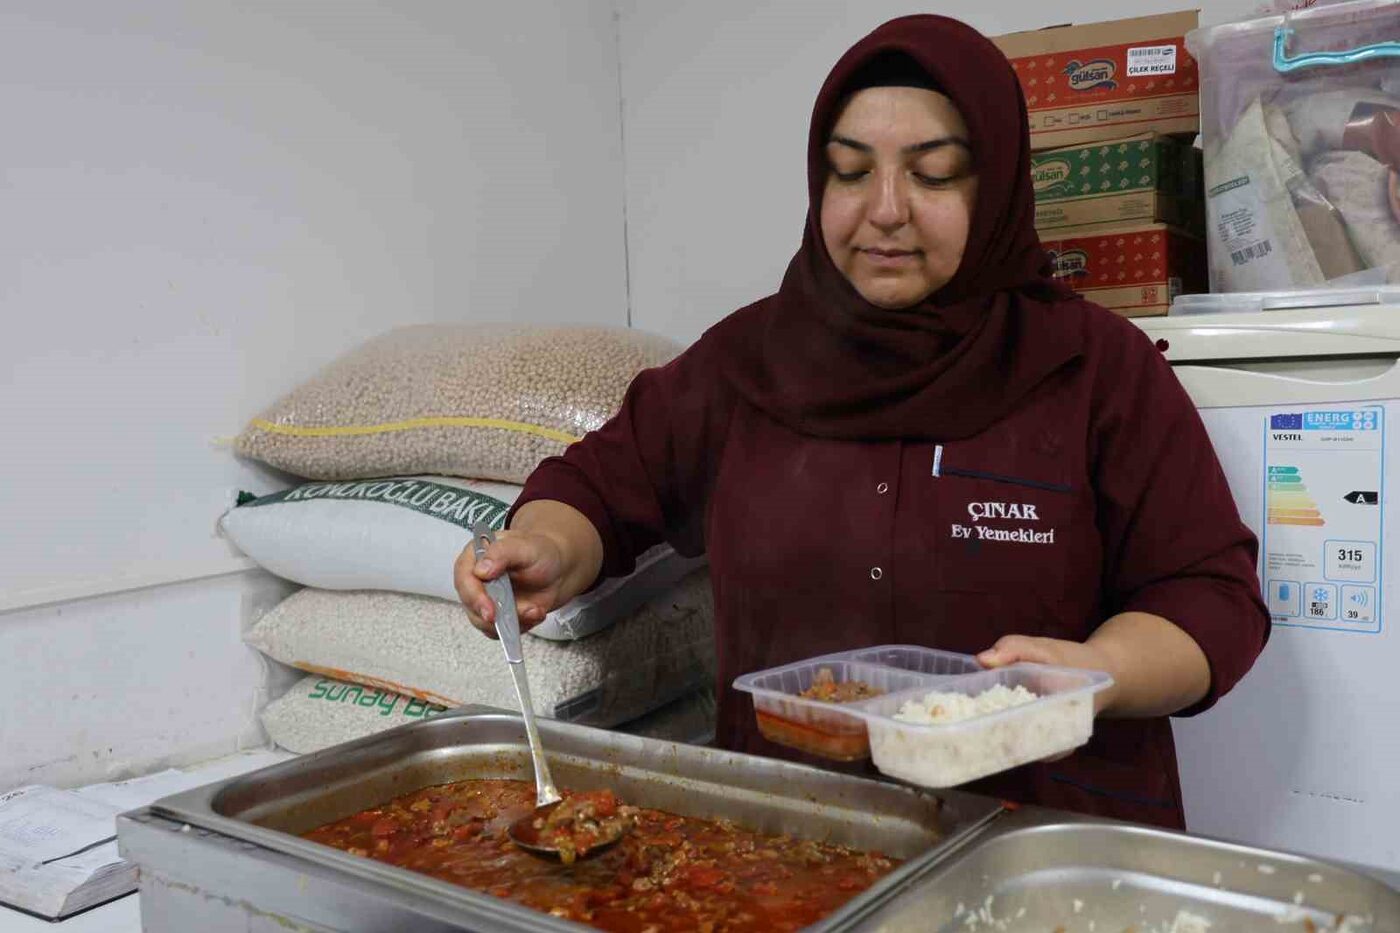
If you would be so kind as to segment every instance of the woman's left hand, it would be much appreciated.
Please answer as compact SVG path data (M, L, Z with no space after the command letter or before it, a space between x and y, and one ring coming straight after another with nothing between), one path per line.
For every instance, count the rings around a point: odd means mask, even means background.
M997 668L1020 662L1037 663L1065 667L1103 671L1113 674L1112 659L1092 644L1052 638L1018 635L1009 635L1001 638L990 648L977 655L978 662L987 668ZM1095 714L1113 703L1114 687L1095 693Z
M1201 701L1210 691L1212 676L1209 661L1192 636L1165 618L1142 612L1129 611L1117 614L1104 621L1085 642L1019 635L1004 636L977 658L987 668L1001 667L1021 661L1103 671L1113 677L1113 684L1095 695L1095 713L1114 718L1152 718L1172 715Z

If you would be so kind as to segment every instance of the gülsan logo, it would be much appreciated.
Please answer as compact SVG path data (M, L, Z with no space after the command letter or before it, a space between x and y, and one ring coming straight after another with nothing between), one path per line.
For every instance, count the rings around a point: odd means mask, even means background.
M1033 187L1036 192L1041 192L1069 179L1073 170L1069 161L1059 159L1043 163L1034 167L1032 175Z
M1067 278L1079 278L1089 274L1087 268L1089 256L1084 249L1072 249L1061 252L1050 251L1049 254L1053 269L1053 276Z
M1070 88L1076 91L1087 91L1101 88L1109 90L1116 89L1117 84L1115 80L1116 66L1112 60L1099 59L1086 62L1072 61L1066 66L1063 73L1068 77Z

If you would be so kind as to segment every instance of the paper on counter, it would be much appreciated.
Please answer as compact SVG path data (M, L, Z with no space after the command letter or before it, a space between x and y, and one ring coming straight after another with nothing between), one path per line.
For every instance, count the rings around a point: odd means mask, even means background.
M100 800L85 798L73 792L43 786L31 785L0 795L0 850L12 857L33 864L49 862L115 838L115 817L119 809Z
M90 875L100 870L123 862L118 847L117 841L113 839L79 853L54 861L51 866L72 869Z

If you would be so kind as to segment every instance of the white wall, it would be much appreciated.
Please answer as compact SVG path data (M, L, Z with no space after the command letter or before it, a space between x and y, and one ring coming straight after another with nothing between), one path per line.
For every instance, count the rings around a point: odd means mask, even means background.
M277 479L238 462L211 439L235 435L249 417L337 354L371 335L403 323L500 319L626 323L616 39L607 0L431 0L317 3L33 2L0 9L0 111L5 121L0 164L0 450L0 657L8 661L0 695L0 789L23 780L77 782L200 745L218 746L252 734L251 701L260 679L255 658L236 644L253 598L270 586L214 534L215 520L238 488L269 490ZM34 604L191 577L203 580L41 607Z
M800 239L805 211L805 150L808 121L815 96L830 67L851 44L887 19L916 12L938 12L958 18L991 35L1067 22L1090 22L1191 8L1185 0L1072 0L1046 7L1010 0L945 0L934 7L890 0L712 0L702 3L659 3L654 0L619 0L631 299L634 326L690 340L728 313L774 291ZM1208 0L1201 17L1204 25L1243 17L1256 7L1258 0Z

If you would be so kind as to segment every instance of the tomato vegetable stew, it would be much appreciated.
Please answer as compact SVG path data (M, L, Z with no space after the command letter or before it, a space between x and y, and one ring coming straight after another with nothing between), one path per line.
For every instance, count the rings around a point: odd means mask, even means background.
M674 931L793 931L818 921L895 869L899 860L834 845L749 832L723 820L709 821L620 805L608 791L579 794L564 791L565 798L585 798L593 812L619 815L631 821L632 829L615 847L569 865L536 858L515 846L506 835L511 824L534 809L535 793L531 783L506 780L470 780L423 789L304 834L310 840L423 873L561 917L619 933L670 933Z
M800 697L828 702L840 703L853 702L882 696L884 692L860 680L852 680L837 682L830 668L820 668L814 677L811 686L799 693Z
M556 850L563 864L570 864L594 850L616 841L631 828L636 808L622 807L610 791L573 794L560 802L536 811L534 818L524 825L517 823L512 830L512 838L518 844Z
M755 710L759 733L771 741L825 758L841 761L853 761L870 757L870 749L867 727L863 720L844 713L828 713L819 709L805 708L791 711L796 717L789 719L757 703ZM884 691L862 680L852 679L838 681L832 668L820 667L813 676L810 685L795 695L801 699L836 704L855 703L883 696Z
M864 722L857 720L853 722L820 719L805 723L786 719L763 710L756 710L756 716L759 733L771 741L805 752L838 761L853 761L871 757L868 732Z

